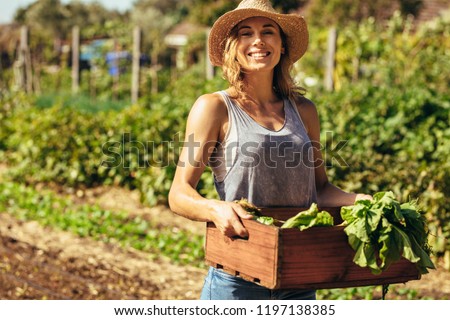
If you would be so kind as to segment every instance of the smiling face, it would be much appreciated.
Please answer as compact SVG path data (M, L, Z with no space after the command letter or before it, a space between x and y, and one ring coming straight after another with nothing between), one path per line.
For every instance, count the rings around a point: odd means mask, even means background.
M255 17L244 20L237 25L237 59L242 68L245 72L258 71L272 71L279 62L281 54L285 51L282 45L282 40L279 27L273 20L262 17Z

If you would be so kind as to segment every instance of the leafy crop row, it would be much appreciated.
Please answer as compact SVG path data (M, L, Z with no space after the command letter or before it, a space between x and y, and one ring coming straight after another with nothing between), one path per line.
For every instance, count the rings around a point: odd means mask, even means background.
M384 190L393 190L399 199L405 201L417 199L420 206L427 213L433 250L439 253L449 250L450 227L450 204L447 200L447 196L450 192L450 164L448 160L450 156L450 96L421 85L407 84L396 86L381 85L376 87L367 82L349 86L344 90L324 96L317 96L316 102L319 106L323 125L322 131L334 133L328 136L324 133L325 155L329 167L328 171L333 181L346 190L355 191L363 191L371 194ZM338 159L344 159L345 165L336 165L336 156L333 151L340 153ZM334 151L333 147L340 141L345 146Z
M416 27L410 20L404 20L399 16L395 16L383 27L369 18L357 27L350 26L339 30L334 78L336 88L335 92L325 94L320 88L310 90L311 98L317 105L321 119L323 150L328 166L328 173L333 181L346 190L373 194L383 190L393 190L398 198L407 201L417 199L419 205L427 214L432 248L435 253L442 254L447 251L447 269L450 267L450 204L446 199L450 191L450 127L450 95L448 89L450 85L450 74L442 70L450 70L450 21L448 16ZM320 70L314 57L326 48L326 34L318 32L318 40L312 42L311 50L313 54L305 57L301 65L306 75L314 75L315 71Z
M138 105L126 107L121 110L105 110L94 112L78 108L76 104L70 105L66 99L47 107L41 103L40 108L36 108L34 99L18 93L0 93L0 125L0 152L11 169L9 173L18 181L32 183L37 181L52 182L73 186L77 185L92 186L100 184L119 185L140 190L143 202L152 205L158 202L165 202L175 169L179 151L184 135L184 123L193 100L206 89L213 91L218 89L217 80L206 84L194 69L194 73L178 82L174 88L177 94L168 92ZM198 187L206 193L211 191L212 180L205 179Z
M203 243L202 236L195 235L183 230L157 226L153 223L138 216L131 218L127 212L117 212L103 209L97 206L85 205L78 206L69 200L50 192L39 192L32 188L24 185L12 182L0 182L0 212L7 213L21 220L34 220L45 226L54 227L71 232L82 237L90 237L98 241L119 243L126 247L130 247L150 253L156 256L162 253L176 263L191 264L198 266L203 266Z

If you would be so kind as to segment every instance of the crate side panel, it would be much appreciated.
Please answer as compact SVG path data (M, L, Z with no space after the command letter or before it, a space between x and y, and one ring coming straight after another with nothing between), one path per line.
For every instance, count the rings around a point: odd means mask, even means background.
M256 282L268 287L276 287L278 264L278 228L268 226L252 221L244 221L244 224L249 234L249 239L232 239L221 234L219 230L210 224L207 226L206 247L206 251L205 258L208 264L213 266L222 268L227 272L234 275L239 275L247 280Z
M348 244L347 237L341 226L336 227L322 227L314 228L301 232L297 230L283 230L281 237L282 247L281 272L280 287L287 288L331 288L404 282L410 280L420 278L417 268L411 263L403 259L391 265L389 269L379 275L373 275L368 268L362 268L353 263L354 250Z

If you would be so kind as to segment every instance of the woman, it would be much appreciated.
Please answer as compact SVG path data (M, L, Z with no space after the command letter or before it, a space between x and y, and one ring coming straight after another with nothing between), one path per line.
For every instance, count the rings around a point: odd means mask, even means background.
M244 237L248 235L240 220L253 217L233 201L245 198L259 207L282 206L308 207L315 201L322 207L354 204L354 200L371 197L363 194L347 193L330 184L326 175L319 144L319 120L315 105L300 94L299 88L295 86L289 73L290 68L306 51L308 36L305 20L298 15L277 13L268 1L259 0L243 0L235 10L226 13L217 20L211 30L209 38L209 54L212 64L222 67L224 74L230 85L227 90L201 96L194 104L187 120L186 136L187 142L183 148L169 196L169 203L172 210L178 214L197 221L212 221L224 235ZM211 267L205 281L201 299L315 299L315 290L270 290L230 275ZM195 188L208 162L213 170L216 188L221 200L207 199L199 195Z

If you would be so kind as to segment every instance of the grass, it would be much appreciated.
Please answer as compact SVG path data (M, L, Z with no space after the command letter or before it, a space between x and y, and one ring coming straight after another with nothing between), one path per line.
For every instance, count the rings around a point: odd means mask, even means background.
M338 289L326 289L318 290L317 294L317 298L321 300L355 300L362 299L367 300L382 299L382 286L367 286L365 287L344 288ZM389 300L394 299L404 299L408 300L419 299L433 299L429 297L419 297L418 293L415 289L399 288L394 285L388 285L388 290L386 294L385 299Z

